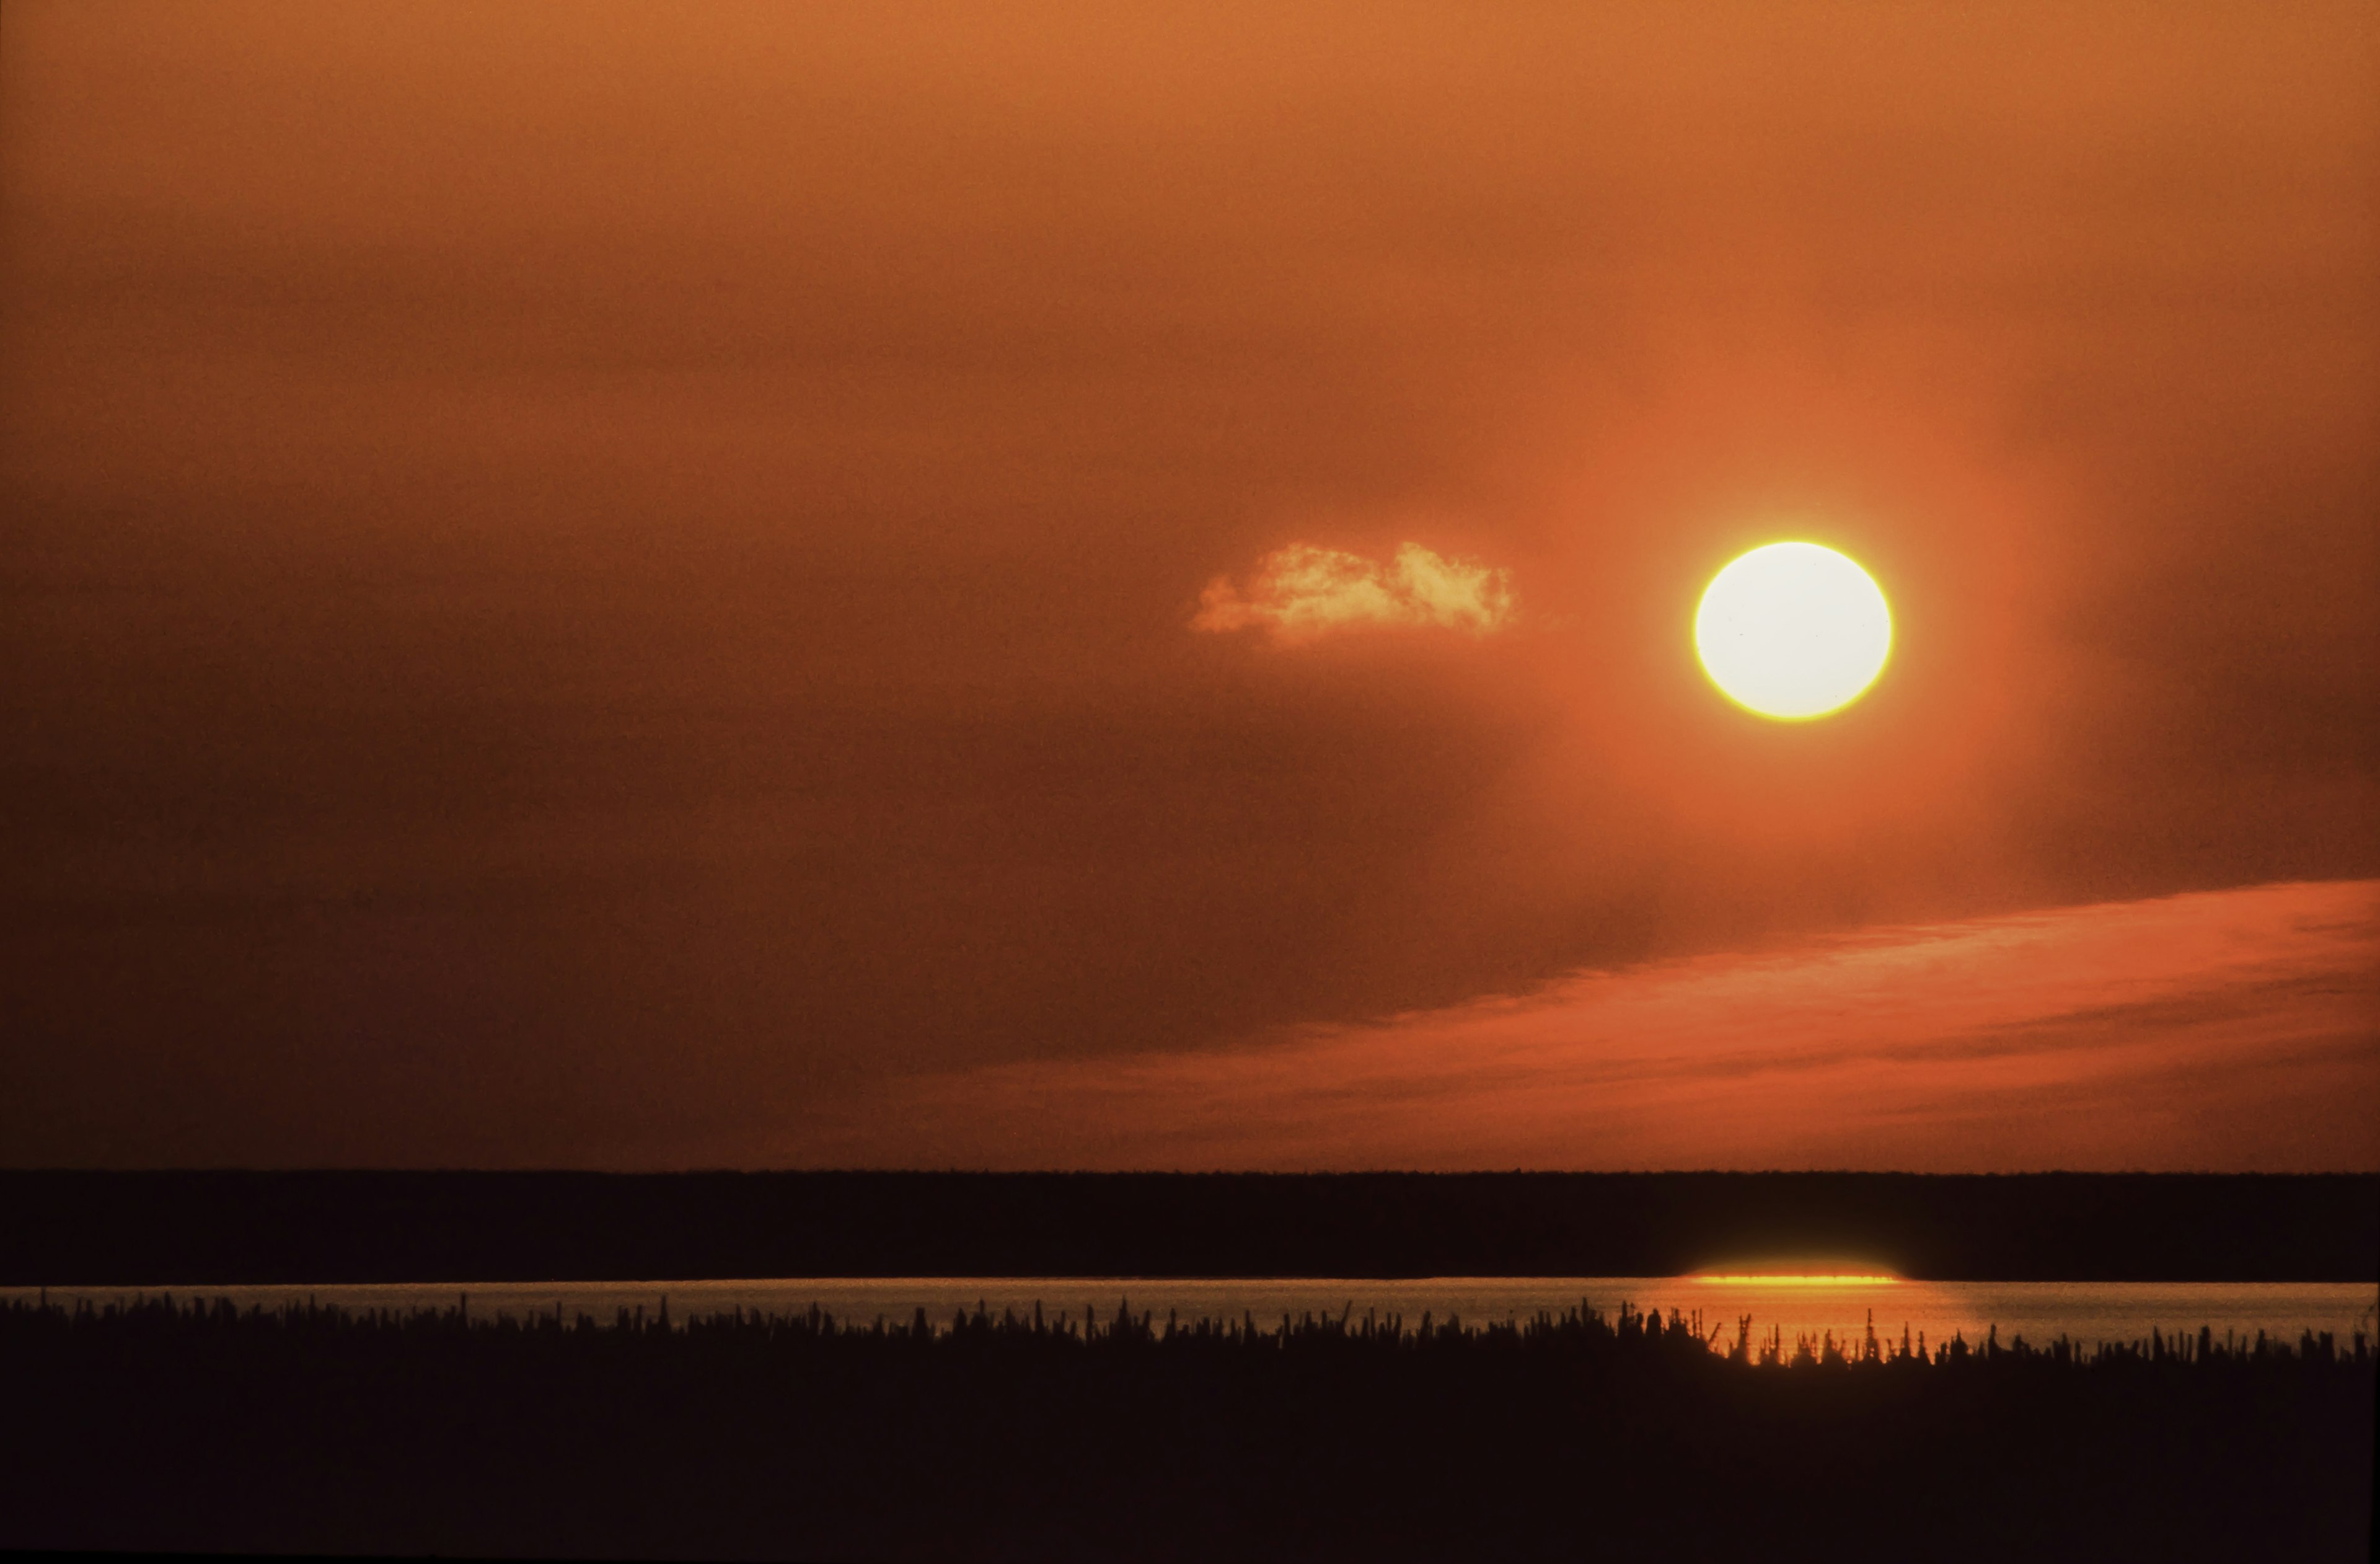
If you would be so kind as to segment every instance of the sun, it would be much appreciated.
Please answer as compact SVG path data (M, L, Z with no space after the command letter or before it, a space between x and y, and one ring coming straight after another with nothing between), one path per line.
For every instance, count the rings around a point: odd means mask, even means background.
M1858 564L1835 550L1806 541L1785 541L1759 547L1734 559L1713 578L1702 596L1694 628L1697 651L1706 672L1726 696L1755 714L1780 721L1804 721L1830 715L1852 703L1873 684L1887 661L1894 631L1890 612L1881 589Z

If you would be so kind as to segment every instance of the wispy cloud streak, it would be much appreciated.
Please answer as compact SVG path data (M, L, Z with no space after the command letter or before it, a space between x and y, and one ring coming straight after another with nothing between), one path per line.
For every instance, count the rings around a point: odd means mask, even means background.
M908 1132L958 1164L1191 1168L1759 1168L2318 1170L2380 1168L2380 881L2281 885L1873 931L1784 952L1712 955L1570 977L1529 997L1493 999L1372 1024L1313 1026L1223 1050L994 1069L916 1079L905 1089Z

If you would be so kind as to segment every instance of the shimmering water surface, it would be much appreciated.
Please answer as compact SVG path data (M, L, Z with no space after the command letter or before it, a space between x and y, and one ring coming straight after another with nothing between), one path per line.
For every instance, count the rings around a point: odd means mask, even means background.
M909 1321L921 1307L937 1327L976 1305L1080 1320L1088 1310L1108 1320L1122 1307L1162 1320L1243 1319L1276 1327L1283 1315L1375 1316L1492 1325L1585 1304L1611 1315L1624 1303L1639 1310L1676 1311L1731 1342L1742 1316L1750 1315L1755 1335L1859 1337L1869 1324L1897 1343L1904 1328L1935 1343L1957 1337L1976 1342L1996 1326L2001 1340L2127 1341L2210 1329L2252 1339L2258 1330L2294 1342L2301 1331L2331 1332L2344 1347L2353 1331L2379 1336L2380 1284L2317 1283L1937 1282L1856 1279L1796 1282L1667 1277L1209 1279L1043 1278L897 1278L235 1287L51 1288L52 1303L128 1301L136 1297L227 1298L243 1306L312 1301L354 1309L452 1308L466 1296L473 1315L588 1314L607 1324L621 1308L656 1313L665 1302L674 1319L737 1310L786 1315L817 1306L847 1322ZM7 1289L0 1296L30 1302L37 1290Z

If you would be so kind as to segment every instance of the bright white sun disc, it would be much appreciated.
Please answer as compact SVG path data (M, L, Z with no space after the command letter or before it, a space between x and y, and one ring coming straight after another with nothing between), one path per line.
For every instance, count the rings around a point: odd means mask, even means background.
M1703 595L1694 624L1698 657L1713 681L1731 699L1760 715L1781 720L1804 720L1830 714L1853 701L1872 684L1887 661L1892 636L1891 613L1880 588L1858 564L1832 549L1803 541L1768 544L1739 556L1718 574Z

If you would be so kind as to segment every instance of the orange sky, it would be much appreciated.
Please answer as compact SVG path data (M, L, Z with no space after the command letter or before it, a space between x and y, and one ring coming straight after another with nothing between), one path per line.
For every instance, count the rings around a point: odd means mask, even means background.
M1107 1060L1007 1064L919 1077L894 1087L895 1113L871 1103L847 1132L789 1142L818 1161L1039 1168L1881 1169L1923 1171L2240 1170L2301 1172L2380 1164L2380 1055L2372 1033L2380 1000L2380 881L2291 884L1890 928L1776 950L1678 958L1562 978L1536 992L1366 1024L1306 1025L1223 1049Z
M648 1166L1138 1159L1259 1165L1540 1165L2380 1166L2338 1105L2379 1108L2370 943L2306 934L2302 903L2379 875L2380 32L2365 5L1696 5L1099 7L11 4L0 36L0 1156L12 1162ZM1689 653L1694 598L1734 552L1787 534L1833 543L1872 569L1898 615L1892 667L1861 704L1822 724L1762 725L1709 691ZM1745 1036L1725 996L1771 962L1823 985L1843 945L1958 927L1927 1002L1859 1012L1852 1062L1796 1032L1786 1099L1841 1107L1840 1134L1805 1134L1693 1061ZM2088 1134L2046 1109L1992 1138L1961 1104L2046 1088L2044 1053L1960 1050L1974 1029L2091 1011L2097 983L2166 985L2090 1074L2162 1103ZM1427 1075L1446 1123L1396 1107L1414 1081L1354 1042L1387 1020L1398 1049L1559 1052L1560 1124L1498 1098L1491 1073ZM2159 965L2144 930L2176 908L2346 977L2322 1000ZM2098 956L2004 1013L1997 929L2059 927ZM1620 992L1665 995L1661 1027L1480 1032L1502 996L1610 1017ZM1133 1096L1135 1081L1253 1108L1244 1130ZM1296 1104L1339 1072L1347 1103L1319 1119Z

